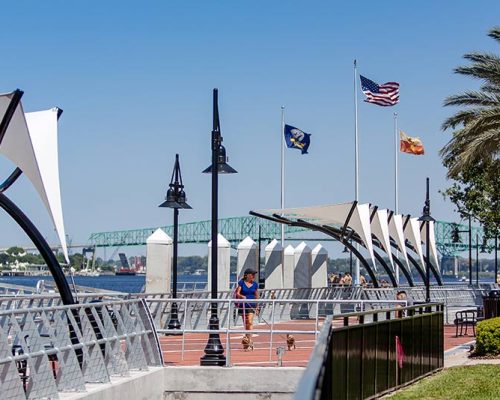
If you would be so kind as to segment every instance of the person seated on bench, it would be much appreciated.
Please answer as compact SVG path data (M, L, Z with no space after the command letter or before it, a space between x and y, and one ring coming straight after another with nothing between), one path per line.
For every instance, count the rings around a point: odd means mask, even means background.
M396 300L401 301L406 301L407 299L407 294L403 289L402 291L398 291L396 295ZM404 310L400 310L398 311L397 312L397 318L402 318L406 316L406 311ZM400 304L398 304L397 303L396 308L403 308L404 306Z

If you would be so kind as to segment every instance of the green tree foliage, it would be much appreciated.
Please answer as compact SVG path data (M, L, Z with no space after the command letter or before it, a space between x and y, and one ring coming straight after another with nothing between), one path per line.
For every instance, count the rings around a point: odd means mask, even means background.
M15 246L13 246L6 250L6 253L11 256L15 257L21 255L22 255L26 252L25 251L23 248Z
M83 255L80 253L75 253L74 255L70 255L69 257L70 259L70 263L71 267L75 268L76 270L80 270L82 266L83 260Z
M455 73L481 80L482 84L480 90L467 92L449 97L445 100L445 106L458 106L462 108L443 123L443 130L453 129L453 135L451 139L440 151L444 165L448 170L448 177L455 181L452 186L442 193L457 206L457 210L463 218L470 214L481 222L485 228L488 236L498 235L499 225L499 204L500 182L499 178L500 162L499 156L500 144L500 57L494 54L484 53L469 53L463 57L471 63L469 65L456 68ZM489 31L489 36L500 43L500 27L495 27Z
M6 253L0 253L0 264L1 264L5 266L9 261L9 255Z
M466 218L469 214L481 222L484 228L487 237L494 237L499 235L500 231L500 178L498 161L484 161L470 167L465 168L459 173L451 187L447 189L443 192L444 196L449 198L456 206L458 211L462 218Z
M197 256L187 256L185 257L178 257L178 268L179 272L184 273L193 273L195 270L200 269L207 271L208 267L208 256L203 257Z
M470 53L463 56L465 59L471 62L469 65L456 68L455 73L481 80L482 85L479 91L470 91L448 97L445 101L445 106L458 106L463 108L443 122L442 130L454 129L452 138L440 152L448 169L448 177L455 179L464 170L476 165L481 161L498 163L498 154L500 146L500 57L494 54L484 53ZM500 43L500 27L494 27L488 35Z

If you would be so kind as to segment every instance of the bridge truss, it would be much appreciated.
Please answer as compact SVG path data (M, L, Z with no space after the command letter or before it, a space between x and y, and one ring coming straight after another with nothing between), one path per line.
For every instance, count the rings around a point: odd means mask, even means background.
M219 231L234 247L248 235L254 239L270 240L281 236L281 224L251 216L244 216L219 219ZM99 247L116 247L145 245L147 239L158 227L140 229L104 232L92 233L88 240L90 246ZM464 251L468 250L468 232L459 233L460 242L453 243L453 232L456 226L461 231L468 231L467 225L438 221L435 228L437 248L441 255L452 256ZM211 220L179 224L179 243L209 243L211 233ZM309 230L302 228L285 226L285 236L287 240L313 240ZM478 227L472 227L472 245L474 249L483 245L483 230ZM173 225L161 227L169 236L173 236ZM494 248L491 240L485 248L489 252ZM314 240L332 240L331 238L323 237Z

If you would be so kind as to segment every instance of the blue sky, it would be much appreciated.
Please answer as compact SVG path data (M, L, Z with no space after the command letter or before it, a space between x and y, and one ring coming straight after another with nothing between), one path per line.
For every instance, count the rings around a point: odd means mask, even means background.
M180 153L183 176L192 210L181 213L182 222L210 219L210 178L200 172L210 164L211 97L213 87L219 88L222 133L231 164L240 174L220 177L220 217L246 215L250 210L280 206L280 105L286 105L286 121L312 134L309 154L303 156L296 150L286 151L287 206L348 202L354 198L353 58L358 60L359 72L376 82L397 81L401 83L401 101L396 107L385 108L363 103L359 92L360 178L360 200L391 208L394 204L393 111L399 112L399 128L423 140L426 150L425 157L400 155L400 211L420 215L424 200L425 176L431 176L432 215L439 220L458 220L452 205L437 192L448 185L438 152L450 137L439 129L442 122L453 110L441 107L445 96L479 86L477 82L452 74L452 69L462 63L462 54L471 50L499 51L485 33L498 22L500 3L496 1L347 2L305 1L269 2L199 1L141 2L109 1L61 2L11 2L2 5L0 91L7 92L20 87L25 93L23 100L27 112L57 106L65 110L60 122L60 157L62 193L67 231L75 243L85 242L91 232L156 226L171 223L172 213L159 207L168 185L175 154ZM51 243L55 241L55 234L39 198L24 177L8 193L35 221ZM0 247L29 241L5 214L0 212ZM6 177L12 167L5 159L0 160L0 175Z

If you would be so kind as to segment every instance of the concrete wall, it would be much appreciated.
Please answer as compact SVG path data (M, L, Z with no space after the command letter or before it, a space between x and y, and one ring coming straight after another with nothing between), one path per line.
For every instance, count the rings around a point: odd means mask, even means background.
M87 384L87 393L60 393L60 400L75 400L79 399L94 400L195 400L244 400L248 399L285 400L292 399L304 369L297 367L203 367L155 367L146 372L132 372L131 377L124 377L112 378L112 384Z

